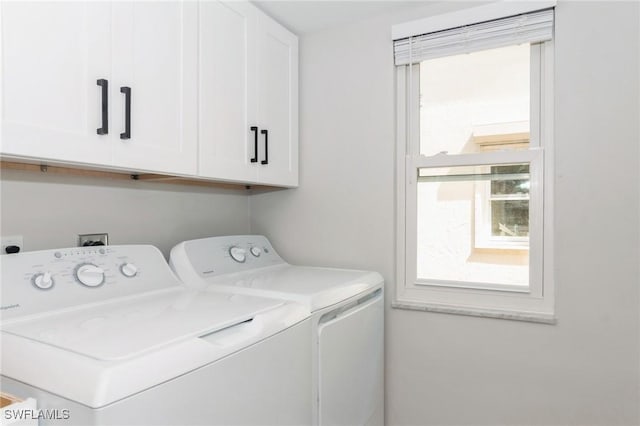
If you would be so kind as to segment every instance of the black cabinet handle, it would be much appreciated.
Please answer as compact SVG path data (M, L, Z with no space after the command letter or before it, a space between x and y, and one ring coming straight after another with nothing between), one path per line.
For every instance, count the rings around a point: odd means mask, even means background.
M268 164L268 130L264 129L262 131L261 129L261 134L263 134L265 138L265 158L261 162L262 165Z
M125 94L125 131L119 135L121 139L131 139L131 88L126 86L120 88L120 92Z
M251 162L253 163L258 161L258 127L254 126L250 126L250 130L254 132L254 157L251 158Z
M108 80L104 79L97 79L97 85L101 87L101 122L101 127L97 129L97 135L104 135L108 134Z

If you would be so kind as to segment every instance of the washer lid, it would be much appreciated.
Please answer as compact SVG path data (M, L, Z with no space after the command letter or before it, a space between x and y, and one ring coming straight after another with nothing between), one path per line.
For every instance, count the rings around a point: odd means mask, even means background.
M382 286L383 278L379 273L365 271L315 267L293 266L286 263L274 266L256 269L246 272L218 276L207 279L210 290L220 290L243 294L285 299L299 302L308 306L311 312L327 307L364 292Z
M239 295L208 293L199 293L183 288L175 288L168 290L112 302L87 306L64 312L40 316L36 318L2 325L2 331L61 349L105 361L131 358L187 339L206 335L251 319L255 316L283 304L279 301Z

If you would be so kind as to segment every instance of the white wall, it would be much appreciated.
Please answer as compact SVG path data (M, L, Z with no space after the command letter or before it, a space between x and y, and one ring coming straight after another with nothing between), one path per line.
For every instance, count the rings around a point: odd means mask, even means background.
M390 425L518 425L636 425L640 423L639 208L640 183L639 123L639 3L561 2L557 8L556 43L556 268L558 325L550 325L391 309L386 310L386 417ZM251 231L268 235L283 256L295 263L376 269L386 277L388 299L394 282L394 89L390 24L423 16L415 13L403 16L381 17L303 37L300 46L300 189L250 196ZM442 9L464 6L458 3L433 6Z
M183 240L214 235L221 235L247 232L249 228L247 196L244 192L203 187L80 177L9 170L2 170L0 182L0 229L3 236L23 235L25 250L34 250L76 246L78 233L108 232L111 244L152 244L160 248L167 257L172 246Z

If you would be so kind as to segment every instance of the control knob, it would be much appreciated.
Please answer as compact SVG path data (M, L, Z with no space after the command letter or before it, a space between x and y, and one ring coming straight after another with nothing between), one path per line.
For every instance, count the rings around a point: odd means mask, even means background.
M258 257L261 255L262 251L259 247L253 246L255 247L251 247L250 251L251 253L254 257Z
M130 263L123 263L125 264L121 265L120 270L123 275L128 278L131 278L136 276L138 271L137 267L134 264Z
M242 248L236 246L232 246L229 250L229 253L233 260L237 262L241 263L245 262L246 258L246 250Z
M89 287L95 287L99 286L104 283L105 276L104 274L104 270L96 265L88 263L79 266L76 270L75 275L77 280L82 284Z
M46 273L41 273L34 275L32 281L35 286L40 289L45 290L52 288L54 283L50 272L44 272Z

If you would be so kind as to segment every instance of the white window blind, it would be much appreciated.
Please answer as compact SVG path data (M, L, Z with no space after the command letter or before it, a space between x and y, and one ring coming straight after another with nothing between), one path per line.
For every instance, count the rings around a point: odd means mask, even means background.
M404 65L438 57L453 55L506 46L515 44L541 42L551 40L553 35L554 9L547 9L503 18L410 37L394 41L395 65Z

